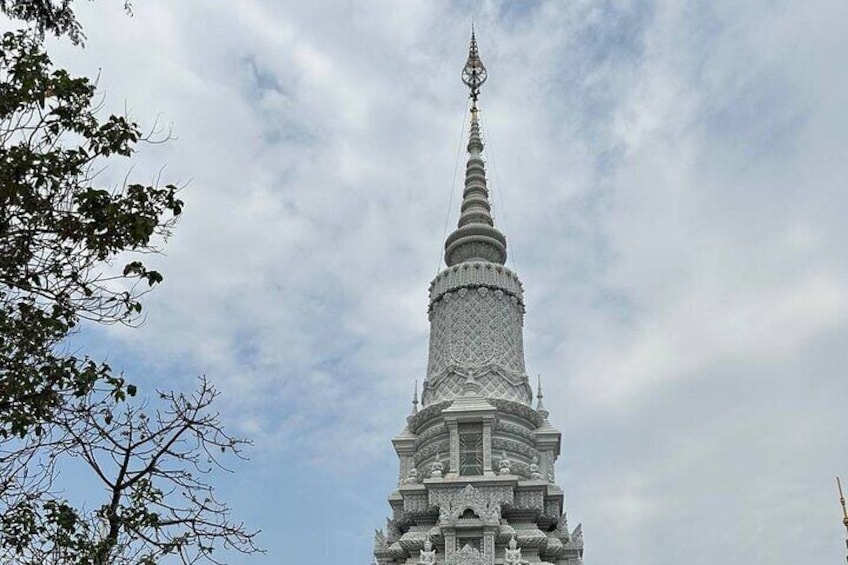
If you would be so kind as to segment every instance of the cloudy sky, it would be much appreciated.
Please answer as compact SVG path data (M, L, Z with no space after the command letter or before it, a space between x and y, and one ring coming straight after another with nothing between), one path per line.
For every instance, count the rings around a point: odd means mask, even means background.
M55 43L54 60L79 74L99 75L108 110L128 111L142 124L162 123L173 128L172 142L143 148L130 173L139 180L162 179L184 185L185 216L157 263L166 281L146 303L147 323L140 329L92 329L79 337L143 387L187 388L204 373L223 391L221 409L231 429L254 440L251 459L217 481L238 516L261 530L265 557L231 559L233 563L369 563L374 528L383 526L398 465L389 441L402 428L415 379L424 377L427 345L426 288L438 268L446 223L457 221L457 193L449 201L468 92L459 80L473 15L489 77L482 96L484 135L497 224L508 235L512 265L525 282L527 369L543 378L552 420L564 433L564 455L558 464L571 524L584 523L587 565L663 565L840 563L846 553L833 475L848 472L848 377L848 192L848 75L846 69L848 5L842 0L466 2L429 1L136 1L131 19L117 2L78 3L88 41L85 51ZM104 178L122 179L130 165L117 162Z

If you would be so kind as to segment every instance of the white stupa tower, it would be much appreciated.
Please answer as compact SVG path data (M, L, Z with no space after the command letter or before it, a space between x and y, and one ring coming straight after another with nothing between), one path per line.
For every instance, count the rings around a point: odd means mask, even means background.
M373 563L380 565L539 565L582 565L583 544L581 526L569 531L564 508L564 491L556 484L555 463L561 452L561 433L550 424L539 388L535 401L525 367L523 340L524 297L522 285L517 275L506 267L507 241L493 223L486 179L478 110L478 94L487 77L473 31L469 55L461 76L471 91L471 122L463 199L457 228L446 238L444 259L447 266L430 284L428 313L431 325L428 366L419 408L417 390L405 429L392 442L399 458L398 486L388 498L392 513L385 530L376 531Z

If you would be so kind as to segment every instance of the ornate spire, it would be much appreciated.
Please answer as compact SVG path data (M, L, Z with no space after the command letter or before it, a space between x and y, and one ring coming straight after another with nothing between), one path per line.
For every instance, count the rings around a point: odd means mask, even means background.
M541 377L537 375L537 405L536 409L546 420L549 414L543 403L543 396L541 384Z
M462 72L462 80L469 88L472 101L470 134L467 148L469 155L466 169L465 184L458 227L447 238L445 244L445 262L449 267L467 261L486 261L503 265L506 260L506 240L503 234L494 227L485 173L484 163L481 155L484 146L481 138L477 104L480 88L487 78L487 72L480 58L475 35L473 30L468 58Z
M418 413L418 407L419 403L418 398L418 393L417 380L415 380L414 391L414 395L412 403L413 405L412 411L412 415L414 415Z
M471 90L470 96L473 102L473 105L476 109L476 104L480 88L487 78L487 71L480 58L474 30L472 23L472 32L468 58L462 73L462 80Z
M539 381L536 404L525 364L523 327L525 308L520 278L503 264L506 257L506 238L494 227L486 182L478 106L480 89L487 78L473 33L462 80L470 89L471 124L462 208L457 227L445 241L445 260L449 267L438 272L429 286L428 315L430 326L429 355L419 401L415 392L405 430L391 440L398 457L398 485L388 497L393 517L388 521L385 535L377 535L374 552L378 565L456 563L483 565L582 564L583 543L579 525L572 534L567 527L563 492L555 483L556 463L562 451L562 434L550 424Z

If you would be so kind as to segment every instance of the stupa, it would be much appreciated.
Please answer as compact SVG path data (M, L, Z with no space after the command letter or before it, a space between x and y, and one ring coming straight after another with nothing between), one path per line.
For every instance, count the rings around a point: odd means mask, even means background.
M478 98L487 76L473 30L469 53L461 78L470 90L471 116L464 190L457 228L446 238L444 253L445 267L430 284L428 313L430 322L429 358L419 406L417 391L404 430L391 441L399 458L398 486L387 498L392 511L385 530L376 531L373 561L375 565L582 565L583 545L581 525L569 531L564 508L564 492L556 483L555 463L561 453L561 434L550 422L540 386L534 397L525 365L523 339L524 291L518 276L506 266L507 238L494 226L484 164Z

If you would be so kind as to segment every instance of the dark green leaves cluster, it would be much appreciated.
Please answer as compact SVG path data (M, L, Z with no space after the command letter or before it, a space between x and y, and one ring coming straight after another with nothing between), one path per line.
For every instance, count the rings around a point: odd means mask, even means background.
M112 377L108 366L57 352L57 346L83 318L102 323L131 322L141 313L140 296L163 277L136 259L119 268L111 262L120 254L154 252L156 238L165 237L183 207L173 184L162 187L131 184L111 190L96 185L96 173L106 157L129 157L143 136L137 124L122 116L111 115L102 120L98 114L95 85L87 78L72 77L62 69L54 69L38 38L26 31L4 33L0 42L0 438L41 431L45 420L70 397L81 397L98 383L120 388L123 379Z
M45 33L50 33L56 36L66 36L75 44L81 44L85 38L81 27L72 8L73 0L0 0L0 11L14 19L23 21L32 25L39 37L43 37ZM124 9L128 14L132 13L130 0L124 0Z
M0 0L0 10L12 18L32 23L41 37L46 31L57 36L67 35L75 43L81 43L84 37L80 26L71 7L72 0L61 0L57 2L53 0Z
M26 501L11 507L3 516L0 523L5 536L4 545L17 555L27 555L34 546L38 546L40 554L56 556L56 560L64 560L69 563L94 563L91 559L76 559L81 556L93 555L95 550L91 534L91 526L83 518L74 507L62 500L47 500L42 502L36 501Z

